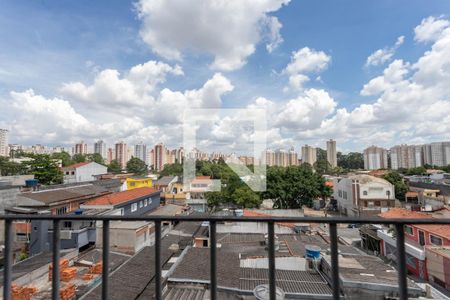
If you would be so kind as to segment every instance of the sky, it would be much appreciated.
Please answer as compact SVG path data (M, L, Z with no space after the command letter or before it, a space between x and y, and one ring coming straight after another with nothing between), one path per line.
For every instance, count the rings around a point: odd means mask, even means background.
M245 117L261 109L265 114L267 147L299 150L302 145L309 144L324 148L326 139L335 138L339 152L359 151L372 144L387 147L402 143L417 144L450 139L450 2L446 0L352 1L227 0L52 1L0 1L0 127L9 129L9 142L27 145L36 144L69 146L82 140L90 144L101 138L111 145L122 140L130 144L141 142L151 145L162 142L173 148L183 145L183 118L187 109L210 109L216 120L203 122L198 128L198 145L204 150L227 152L245 152L259 136ZM247 111L218 117L218 109L247 109Z

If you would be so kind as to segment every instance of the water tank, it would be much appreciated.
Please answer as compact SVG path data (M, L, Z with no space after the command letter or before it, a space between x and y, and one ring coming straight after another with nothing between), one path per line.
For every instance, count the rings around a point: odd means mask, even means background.
M254 296L259 300L268 300L270 299L270 295L269 290L270 292L269 285L259 285L258 287L257 285L253 291ZM281 300L285 299L285 294L283 290L277 287L276 288L276 292L275 290L277 300Z
M76 214L74 215L82 215L83 211L82 209L76 209L74 213Z
M315 245L306 245L305 248L305 257L307 258L314 259L318 259L320 258L320 254L321 248Z
M34 187L38 186L38 180L36 179L29 179L25 180L25 185L28 187Z

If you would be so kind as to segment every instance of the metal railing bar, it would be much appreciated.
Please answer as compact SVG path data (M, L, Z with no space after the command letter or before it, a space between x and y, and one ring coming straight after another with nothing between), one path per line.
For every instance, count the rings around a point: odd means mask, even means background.
M212 300L216 300L217 298L217 259L216 255L217 249L216 250L217 245L216 238L216 223L217 222L214 221L210 222L210 299Z
M268 221L268 247L269 269L269 295L270 300L276 300L276 282L275 249L275 239L274 222L270 221L269 223Z
M10 214L6 215L0 215L0 220L78 220L101 221L105 220L116 221L147 221L151 222L158 221L200 222L204 221L231 222L272 222L295 223L301 222L314 223L331 223L354 224L435 224L450 225L450 219L441 218L415 219L397 219L375 218L335 217L280 217L276 216L260 217L243 217L199 216L167 216L163 215L141 216L125 216L103 215L98 216L76 215L25 215Z
M406 260L405 249L404 224L396 224L396 235L397 257L398 276L399 288L399 292L400 300L408 300L407 283L407 279Z
M12 263L13 265L12 248L13 245L12 240L12 220L6 220L5 225L5 239L4 258L3 291L3 299L7 300L11 300L11 295L12 273Z
M337 228L337 224L335 223L330 223L329 230L330 237L331 259L331 274L333 293L333 299L335 300L339 300L340 298L339 276L338 253L338 243Z
M102 253L102 299L105 300L109 299L108 295L109 285L109 226L110 228L109 220L104 220L103 222L102 239L102 244L103 248Z
M60 219L53 219L53 230L52 253L52 265L53 263L52 270L52 300L59 300L60 280Z
M162 300L162 294L161 277L162 273L161 268L161 221L157 220L155 222L155 298L158 300Z

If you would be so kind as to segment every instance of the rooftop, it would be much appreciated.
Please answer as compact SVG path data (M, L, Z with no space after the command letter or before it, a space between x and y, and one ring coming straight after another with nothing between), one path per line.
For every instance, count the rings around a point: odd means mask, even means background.
M89 164L93 162L81 162L79 163L74 164L67 166L63 167L63 169L67 169L65 168L70 169L68 168L72 169L75 169Z
M61 201L81 199L91 198L109 193L108 189L102 186L95 185L91 184L81 185L82 186L69 187L50 190L39 191L21 194L20 196L38 201L45 204L50 204Z
M107 195L102 196L92 200L91 200L84 204L90 206L93 205L116 205L128 202L129 201L143 197L148 196L155 193L160 193L156 189L147 187L138 188L121 192L112 193Z
M154 183L155 186L166 186L170 184L176 177L177 176L163 176L155 182Z
M406 219L427 218L431 218L431 215L425 213L413 211L402 208L391 208L391 209L378 215L382 218L393 218Z

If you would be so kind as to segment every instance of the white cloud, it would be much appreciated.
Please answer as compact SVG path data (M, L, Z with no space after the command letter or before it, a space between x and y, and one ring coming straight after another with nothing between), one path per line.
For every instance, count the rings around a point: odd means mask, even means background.
M292 53L291 60L290 62L282 72L289 75L289 85L291 89L296 90L302 90L304 84L310 80L304 73L320 72L326 69L331 61L331 57L322 51L317 51L308 47L304 47ZM285 87L285 92L290 88Z
M391 59L394 55L396 51L404 42L404 36L399 36L394 46L390 47L386 47L382 49L377 50L368 57L366 63L366 67L373 66L377 66L382 65Z
M279 32L281 25L277 19L267 14L277 11L284 5L288 4L290 0L263 0L259 1L247 0L234 1L212 0L191 1L177 0L140 0L136 6L142 24L140 33L142 38L152 49L157 54L167 59L182 60L182 53L191 51L214 55L214 61L211 66L214 69L226 71L235 70L243 66L250 55L254 53L256 45L261 41L264 32L268 32L269 36L268 50L272 51L282 40Z
M295 74L309 72L316 72L321 71L327 68L332 58L322 51L318 51L305 47L293 52L291 57L291 61L286 68L285 72L289 74Z
M89 106L107 109L129 108L134 106L143 108L148 106L154 98L151 95L157 85L165 82L167 75L183 75L182 69L177 65L173 67L165 63L154 61L148 61L148 62L134 66L124 75L121 77L119 71L112 69L106 69L97 74L92 84L86 85L80 82L64 83L60 91L68 98L77 101L83 102Z
M415 40L419 42L433 42L437 40L441 35L445 28L450 27L450 21L445 19L440 18L436 18L431 16L422 20L421 24L414 29L415 33Z

